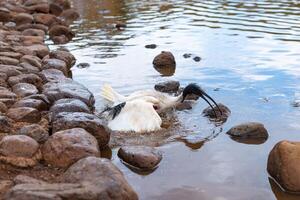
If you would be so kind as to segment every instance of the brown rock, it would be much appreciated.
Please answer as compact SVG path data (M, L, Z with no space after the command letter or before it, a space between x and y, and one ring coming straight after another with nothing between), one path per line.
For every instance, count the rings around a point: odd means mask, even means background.
M104 158L88 157L80 160L74 164L67 170L63 176L63 181L71 183L78 183L85 184L89 183L96 186L98 195L101 196L101 199L108 200L124 199L131 200L136 200L139 198L135 192L125 179L122 173L110 160Z
M68 70L66 64L63 60L55 59L44 59L42 62L42 69L56 69L61 71L66 77L68 74Z
M40 69L39 68L32 65L26 62L23 62L18 65L21 67L22 67L22 72L25 73L32 74L36 74L40 72Z
M172 53L171 52L163 51L160 54L155 57L153 61L153 65L156 70L163 75L169 76L174 74L175 73L176 65L175 59Z
M45 38L45 32L43 30L30 28L28 29L27 29L23 31L22 30L22 35L27 36L39 36L43 38Z
M78 13L78 12L73 9L68 9L64 10L60 15L60 18L68 24L70 24L74 21L76 20L80 17Z
M45 161L50 164L56 167L67 167L84 157L91 156L100 156L100 152L98 148L98 144L96 139L93 136L83 129L79 128L73 128L75 129L70 129L62 131L57 132L52 135L49 138L43 146L42 150Z
M43 94L35 94L28 96L22 99L34 99L41 100L48 105L50 105L51 104L47 97Z
M17 26L25 24L26 24L30 23L29 24L33 22L33 16L27 13L20 13L16 15L14 19L15 22Z
M44 43L44 38L40 36L21 36L20 39L20 43L21 41L22 45L26 46L37 45L43 45Z
M13 58L4 56L0 56L0 64L7 65L18 65L19 61L18 59Z
M42 24L22 24L24 25L17 26L17 30L20 31L24 31L28 29L36 29L44 31L45 34L48 30L48 27Z
M164 81L166 82L161 82L157 84L156 83L154 87L155 89L156 90L161 92L172 93L176 93L179 89L180 84L179 81Z
M36 13L34 12L40 13L38 12L43 13L49 13L49 4L47 3L38 3L40 4L31 5L33 6L29 6L25 7L32 13Z
M68 27L60 25L55 25L51 27L49 31L49 35L51 39L57 36L61 36L63 35L67 38L69 39L67 40L71 40L75 35Z
M46 69L40 72L40 76L42 79L44 83L51 82L58 82L66 78L64 74L60 71L56 69Z
M213 106L213 107L215 111L215 114L214 112L212 108L210 107L205 108L202 113L203 113L203 115L211 118L215 118L216 117L215 115L216 112L217 118L224 117L228 118L228 116L229 116L231 112L229 108L226 106L220 103L218 105L220 109L220 110L215 106ZM221 113L220 111L221 109Z
M145 170L151 170L155 168L158 165L162 158L162 153L156 149L152 147L142 146L124 146L126 147L121 147L118 152L118 156L125 162L132 166Z
M91 113L91 112L87 105L81 101L77 99L61 99L57 101L56 101L50 109L50 111L52 114L53 118L58 114L62 112L80 112Z
M51 14L48 14L38 13L33 15L35 23L43 24L47 26L49 26L56 21L56 16Z
M300 163L300 142L280 141L282 142L277 143L272 150L269 155L267 169L270 175L286 190L290 192L300 192L300 167L299 169Z
M8 133L10 132L12 127L13 127L13 121L7 117L2 115L0 115L0 132L3 133Z
M16 97L17 97L15 93L12 92L5 88L1 87L0 88L0 98L3 98L16 99Z
M26 0L23 5L25 6L29 6L36 5L42 3L47 3L47 0Z
M0 21L3 22L7 22L11 20L11 16L10 12L7 8L1 7L0 8Z
M85 129L87 131L93 135L97 140L99 144L100 149L101 148L105 147L108 143L110 138L110 134L106 131L102 124L101 120L96 116L95 115L82 112L64 112L57 114L53 120L52 125L52 129L53 133L60 130L64 130L72 128L76 128L76 127Z
M10 77L8 80L9 85L12 86L13 86L19 83L27 83L35 85L38 89L39 88L42 86L42 80L38 75L34 74L20 74L22 75L14 76Z
M70 41L65 35L61 35L59 36L55 36L51 38L54 44L65 44L69 42Z
M16 99L8 98L0 98L0 102L4 103L8 108L13 105L16 101Z
M69 69L75 64L76 60L74 56L70 53L65 51L55 50L56 51L52 51L49 56L51 57L49 58L53 58L61 60L65 62L67 66L68 70Z
M44 101L35 99L22 99L18 101L10 108L26 107L34 108L40 111L43 111L48 110L48 106Z
M40 180L24 175L17 175L13 180L13 181L15 185L20 184L27 184L25 183L34 184L42 184L47 182Z
M18 130L17 134L20 135L24 135L28 136L32 138L39 143L43 143L46 142L49 136L49 133L41 126L37 124L34 124L30 125L24 126L19 130Z
M41 114L40 113L37 109L28 107L19 107L15 108L10 108L7 112L7 116L17 122L24 122L33 123L37 123L39 122L41 118Z
M19 84L15 84L12 88L13 92L19 96L20 97L25 97L33 94L37 94L38 92L37 88L33 85L28 83L17 83Z
M4 73L5 74L9 77L12 76L16 76L22 74L21 71L22 71L22 67L15 66L11 65L1 65L0 63L0 73Z
M7 51L9 52L0 52L0 56L9 57L16 59L20 59L23 55L20 53L15 52L11 52Z
M267 139L268 137L268 133L263 124L255 122L248 122L250 123L245 123L232 127L228 132L227 130L227 134L233 137L244 138L260 138Z
M42 62L40 58L36 56L28 55L24 55L20 60L20 62L28 63L31 64L31 65L36 67L40 69L41 67L41 62Z
M7 109L7 106L2 102L0 102L0 113L6 113Z
M25 49L26 49L35 53L35 55L36 55L41 58L42 58L47 55L49 54L49 50L48 46L47 46L43 44L37 44L33 45L25 47Z
M63 8L58 5L54 3L50 3L50 13L55 15L58 16L62 13L63 9Z
M10 180L0 180L0 195L3 194L4 194L13 186L13 182Z

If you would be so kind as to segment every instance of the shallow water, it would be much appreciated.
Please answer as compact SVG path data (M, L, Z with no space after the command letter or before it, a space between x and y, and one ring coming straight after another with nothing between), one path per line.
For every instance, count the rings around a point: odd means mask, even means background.
M176 112L181 127L179 130L189 134L186 139L175 140L163 145L156 143L165 154L159 167L150 174L139 174L132 171L120 162L116 154L117 148L113 149L112 160L124 173L127 179L138 193L141 199L207 199L211 200L258 199L266 199L295 200L299 197L284 193L270 180L266 170L266 164L269 151L280 140L300 140L299 108L292 106L292 102L300 96L300 3L296 1L241 1L237 0L221 1L180 0L168 1L170 6L160 9L163 1L123 0L73 0L74 7L80 12L82 19L71 26L76 33L76 38L65 46L77 57L77 64L82 62L91 64L88 68L73 68L73 78L88 87L96 96L96 106L99 110L103 105L100 96L100 89L103 83L108 83L124 95L136 90L153 88L155 83L166 80L179 80L183 86L191 82L197 82L216 100L228 106L232 112L227 122L220 127L216 127L200 114L207 105L202 101L198 101L191 111ZM257 121L263 123L269 132L270 138L263 144L248 144L236 142L225 134L228 129L237 124L251 121ZM174 76L161 76L152 66L152 59L163 50L171 51L176 58L177 67ZM125 23L127 27L123 30L116 30L113 26L117 21ZM157 49L145 49L146 44L158 44ZM193 55L202 57L201 62L194 62ZM192 58L183 58L184 53L191 53ZM153 138L169 141L168 136ZM211 140L204 143L202 139L211 136ZM137 137L135 141L148 139Z

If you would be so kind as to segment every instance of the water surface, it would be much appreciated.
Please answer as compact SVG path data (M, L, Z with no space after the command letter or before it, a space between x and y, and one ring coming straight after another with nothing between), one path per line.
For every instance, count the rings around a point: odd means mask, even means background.
M127 0L73 0L73 5L83 18L71 26L76 33L74 40L65 46L76 56L78 62L90 63L90 68L73 68L73 78L90 89L96 97L96 106L99 110L103 105L100 95L100 90L103 83L109 83L122 94L128 94L139 89L151 89L156 82L168 80L179 80L182 86L192 82L198 83L216 100L228 106L232 112L226 123L217 128L200 114L207 105L202 101L198 101L191 111L176 112L182 131L187 133L188 137L181 140L174 140L158 147L165 153L160 166L151 174L139 174L132 171L122 164L116 155L117 148L113 149L112 160L121 170L142 199L204 199L215 200L266 199L295 200L299 197L284 193L270 180L266 170L266 164L269 151L280 140L300 140L300 108L294 107L290 104L300 96L300 5L298 1L246 1L238 0L218 1L182 0L159 1ZM264 144L247 144L236 142L225 134L228 129L237 124L256 120L264 124L271 136ZM174 75L170 77L162 76L152 66L152 59L163 50L171 51L176 58L177 67ZM123 30L116 30L113 25L118 22L126 23L127 27ZM157 44L157 49L145 49L146 44ZM202 58L200 62L195 62L192 58L198 55ZM212 135L212 139L204 143L200 140ZM191 58L183 58L184 53L192 53ZM165 136L160 139L165 140Z

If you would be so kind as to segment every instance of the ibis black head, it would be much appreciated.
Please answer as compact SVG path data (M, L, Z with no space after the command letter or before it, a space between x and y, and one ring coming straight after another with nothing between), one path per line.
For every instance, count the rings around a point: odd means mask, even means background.
M205 92L196 84L194 83L192 83L190 84L184 88L182 95L182 102L184 101L187 96L187 95L192 94L196 95L200 97L206 101L213 110L214 113L217 118L217 116L215 110L211 103L206 99L206 97L212 101L219 111L222 116L222 112L221 110L215 101Z

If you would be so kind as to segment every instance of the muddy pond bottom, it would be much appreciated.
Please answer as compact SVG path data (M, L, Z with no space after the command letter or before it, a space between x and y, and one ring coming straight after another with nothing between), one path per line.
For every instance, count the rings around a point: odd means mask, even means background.
M295 1L229 1L171 0L167 1L111 0L72 0L73 6L81 15L81 19L73 24L72 29L77 35L70 43L62 46L68 48L78 61L72 70L73 79L85 85L96 96L96 109L100 110L104 106L100 95L102 85L107 82L120 93L125 95L138 90L151 89L158 82L169 80L178 80L183 87L192 82L199 84L218 102L230 107L231 114L224 124L216 126L201 114L206 105L204 101L198 100L191 110L175 111L175 121L167 130L157 134L125 135L113 135L111 140L116 141L113 150L107 154L122 171L141 199L187 199L228 200L253 199L268 200L272 199L295 200L300 196L285 193L270 179L266 170L268 154L274 145L281 140L300 141L300 110L295 103L300 99L300 72L299 68L300 58L300 17L299 4ZM116 155L119 147L125 144L145 144L158 147L163 153L163 158L158 168L150 173L137 173L126 167ZM262 144L235 142L226 133L232 126L251 121L263 123L269 134L269 139ZM165 72L155 70L152 65L153 58L163 50L172 51L176 60L176 70ZM116 28L117 23L126 25L126 27ZM54 49L61 46L49 45Z

